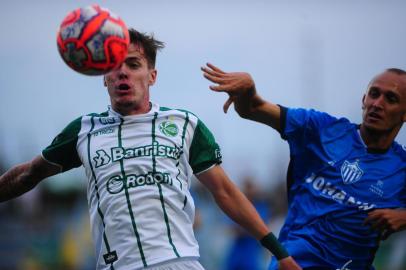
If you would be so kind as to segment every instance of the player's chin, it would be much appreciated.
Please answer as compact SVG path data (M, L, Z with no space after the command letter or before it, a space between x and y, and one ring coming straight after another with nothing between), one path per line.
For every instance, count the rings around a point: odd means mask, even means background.
M114 102L117 107L128 108L134 106L136 103L132 97L126 96L119 96L114 99L115 102Z
M379 133L385 132L389 130L391 130L390 129L386 123L382 121L374 121L372 122L365 122L363 123L366 128L371 131L373 131Z

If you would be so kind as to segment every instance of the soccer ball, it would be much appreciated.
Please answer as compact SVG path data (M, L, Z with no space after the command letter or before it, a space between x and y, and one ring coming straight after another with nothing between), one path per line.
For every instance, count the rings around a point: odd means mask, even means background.
M123 20L113 13L108 10L97 5L93 5L77 9L69 13L62 22L58 31L57 38L57 45L59 53L66 64L74 70L82 74L89 75L103 75L121 65L127 54L129 43L129 35L128 30Z

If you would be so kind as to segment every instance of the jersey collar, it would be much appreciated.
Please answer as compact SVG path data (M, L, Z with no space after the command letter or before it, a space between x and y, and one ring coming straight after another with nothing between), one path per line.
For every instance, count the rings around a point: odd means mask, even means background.
M151 115L159 111L159 105L150 101L150 109L147 113L143 114L133 115L124 116L114 110L111 105L108 105L108 112L110 116L114 117L127 118L142 117Z
M363 140L360 131L360 125L357 125L357 132L359 139L359 140L365 148L368 153L373 154L384 154L388 152L391 147L392 147L393 143L392 144L388 149L383 149L367 147L367 146Z

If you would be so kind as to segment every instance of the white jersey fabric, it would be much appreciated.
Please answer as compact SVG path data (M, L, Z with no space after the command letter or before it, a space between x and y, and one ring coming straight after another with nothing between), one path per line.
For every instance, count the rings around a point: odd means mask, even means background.
M96 252L97 269L139 269L172 259L188 257L199 257L198 245L193 232L193 225L195 210L194 203L189 190L192 175L200 173L221 162L220 150L211 133L201 121L190 112L165 108L151 103L151 109L148 113L140 115L122 116L110 108L107 112L100 114L91 114L80 117L69 124L42 153L43 157L50 162L59 164L65 171L83 164L88 180L87 194L92 233Z

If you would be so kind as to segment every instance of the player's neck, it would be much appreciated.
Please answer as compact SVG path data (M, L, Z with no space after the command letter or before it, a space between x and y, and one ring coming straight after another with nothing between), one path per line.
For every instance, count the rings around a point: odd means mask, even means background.
M396 129L394 129L388 132L389 131L384 131L380 132L375 130L370 129L361 124L360 127L360 135L363 141L369 150L370 149L381 150L385 150L389 149L393 142L400 129L400 127Z
M123 116L136 115L148 113L151 109L152 105L148 100L148 102L142 103L143 104L136 106L138 105L128 104L127 106L123 105L120 106L116 105L112 105L113 110L117 112L121 115Z

